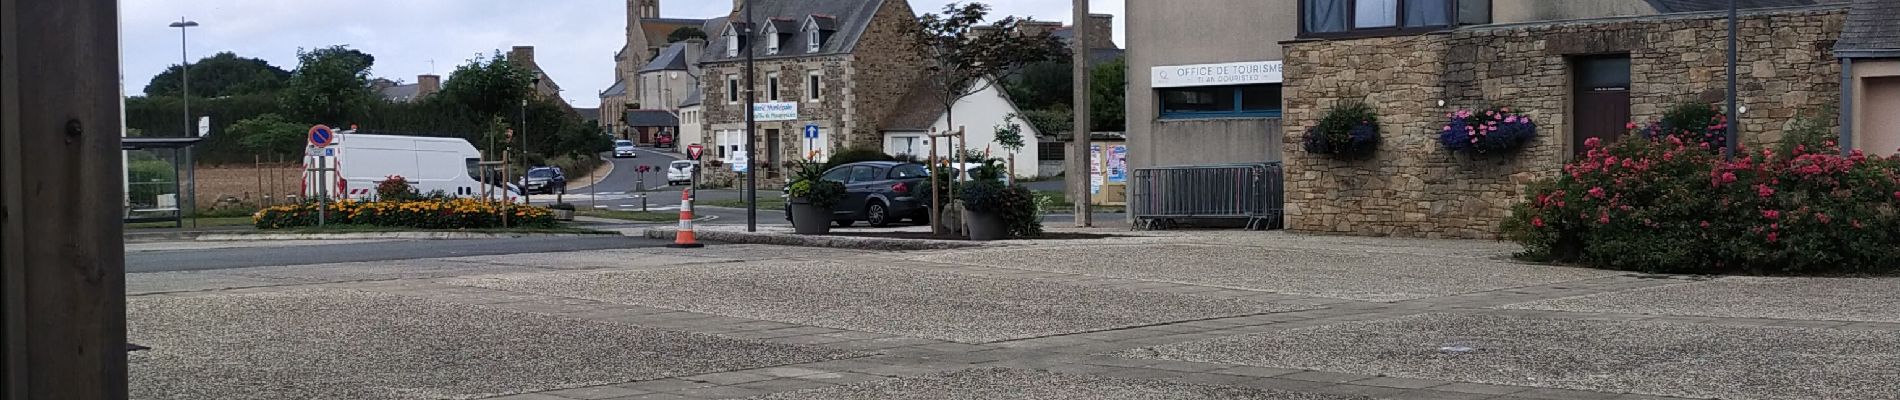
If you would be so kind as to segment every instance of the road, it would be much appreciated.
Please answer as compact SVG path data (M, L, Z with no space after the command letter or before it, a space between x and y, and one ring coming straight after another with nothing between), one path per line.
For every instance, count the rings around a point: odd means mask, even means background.
M668 241L614 236L601 237L539 237L492 239L414 241L410 240L355 243L333 246L314 245L308 246L256 247L212 249L170 250L131 252L126 253L126 273L240 268L262 266L323 264L330 263L380 261L469 256L655 247L667 245Z

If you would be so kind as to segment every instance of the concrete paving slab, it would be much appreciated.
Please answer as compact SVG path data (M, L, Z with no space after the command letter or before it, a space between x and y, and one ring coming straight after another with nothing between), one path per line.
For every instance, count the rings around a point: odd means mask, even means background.
M875 251L846 249L787 246L756 244L737 244L709 243L706 247L694 249L680 249L661 247L607 250L608 252L704 257L739 260L768 260L794 258L799 259L833 259L878 254L883 254Z
M187 297L136 297L128 299L128 339L153 349L130 354L131 397L143 399L464 399L584 387L845 358L856 354L824 349L739 340L714 336L571 319L352 290L302 289L249 294L215 294Z
M1710 281L1663 286L1506 305L1498 308L1604 313L1648 314L1740 318L1759 318L1900 323L1900 278L1793 278L1727 277Z
M1167 244L1163 245L992 249L937 253L917 258L923 261L975 265L1131 279L1173 282L1300 295L1368 301L1401 301L1613 276L1622 272L1521 264L1488 258L1416 255L1405 253L1373 253L1355 246L1331 250L1201 245Z
M1132 291L1023 279L1003 279L885 266L849 265L837 262L780 260L629 272L610 271L557 274L526 274L457 278L444 283L560 296L857 331L901 335L968 343L980 343L1180 321L1305 309L1310 307Z
M533 253L446 258L442 261L527 266L552 269L595 269L610 268L633 269L664 267L689 264L697 264L736 261L734 259L673 254L638 253L615 251L573 251L567 252Z
M1863 330L1731 326L1645 321L1601 321L1473 314L1427 314L1416 316L1279 331L1271 334L1236 336L1132 350L1118 354L1129 357L1344 372L1362 375L1698 398L1749 399L1900 399L1900 332Z
M294 279L321 282L334 282L403 279L424 279L474 275L527 272L543 270L531 267L450 261L438 259L402 260L258 267L218 270L222 274L280 279Z
M180 271L176 272L132 273L126 274L126 295L139 295L155 293L215 290L271 286L304 283L300 280L233 275L199 271Z
M1367 399L1363 397L1288 392L1224 386L1189 384L1150 380L1141 380L999 368L965 370L944 374L873 381L827 388L777 393L753 398L763 400L850 399L975 400L1017 399L1058 400L1131 399L1166 400L1210 399L1259 400L1332 400Z

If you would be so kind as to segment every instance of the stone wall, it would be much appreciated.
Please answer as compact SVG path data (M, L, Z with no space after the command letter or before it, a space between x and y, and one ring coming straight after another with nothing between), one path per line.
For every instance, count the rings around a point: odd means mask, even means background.
M1626 53L1632 58L1631 115L1637 121L1657 120L1672 105L1684 102L1719 102L1724 95L1726 21L1718 16L1705 14L1576 21L1529 25L1480 26L1429 35L1286 42L1285 129L1288 229L1300 231L1359 235L1470 238L1492 238L1530 181L1553 176L1576 148L1570 123L1571 63L1577 56ZM1783 130L1798 113L1827 106L1838 96L1839 67L1828 50L1839 33L1845 12L1836 8L1771 11L1743 15L1739 100L1750 109L1738 120L1745 142L1752 146L1779 142ZM1449 111L1505 105L1539 120L1539 139L1517 153L1474 158L1445 151L1435 138ZM1303 152L1301 136L1333 106L1354 101L1364 101L1378 111L1383 142L1376 155L1366 160L1343 161Z

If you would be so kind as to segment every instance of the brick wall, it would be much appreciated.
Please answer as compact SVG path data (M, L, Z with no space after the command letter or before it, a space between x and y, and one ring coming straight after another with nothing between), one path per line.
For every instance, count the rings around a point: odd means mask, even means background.
M1286 43L1285 108L1288 229L1299 231L1361 235L1472 238L1491 238L1531 180L1553 176L1575 147L1570 126L1571 60L1580 55L1626 53L1631 57L1631 118L1641 121L1657 120L1673 104L1690 101L1718 102L1724 95L1726 21L1716 15L1689 15L1467 28L1441 34ZM1829 105L1838 95L1839 68L1828 50L1839 34L1845 14L1838 8L1775 11L1745 14L1742 23L1738 97L1750 110L1738 119L1744 142L1753 147L1778 142L1791 119L1801 112ZM1435 139L1447 113L1457 109L1508 105L1539 120L1539 139L1517 153L1474 158L1445 151ZM1365 101L1379 113L1383 144L1371 159L1343 161L1303 152L1301 138L1332 106L1352 101Z

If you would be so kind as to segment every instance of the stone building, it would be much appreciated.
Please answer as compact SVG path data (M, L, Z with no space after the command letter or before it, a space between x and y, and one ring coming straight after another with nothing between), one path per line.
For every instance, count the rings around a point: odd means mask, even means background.
M683 46L678 51L685 51L682 41L670 41L669 36L676 30L688 27L696 28L703 32L710 32L714 26L723 26L723 18L703 19L662 17L659 0L626 0L625 13L627 20L623 47L615 53L614 83L599 93L601 114L608 117L599 119L602 129L618 137L637 136L623 117L629 111L641 109L666 110L678 110L677 99L684 99L684 92L671 101L658 101L642 98L647 88L642 84L641 73L660 57L672 51L675 46ZM696 64L696 58L680 57L686 65ZM689 81L676 86L697 86Z
M1900 81L1900 1L1882 0L1856 0L1840 39L1834 49L1834 54L1842 60L1842 79L1841 120L1842 142L1872 154L1891 155L1900 152L1900 111Z
M1605 1L1590 9L1537 1L1405 1L1415 9L1367 7L1368 3L1395 4L1381 0L1306 0L1299 5L1298 38L1284 42L1283 116L1279 121L1285 163L1287 228L1298 231L1362 235L1473 238L1492 238L1529 181L1554 176L1589 137L1613 140L1626 132L1626 122L1656 120L1672 105L1686 103L1718 104L1725 96L1725 73L1726 3L1690 0ZM1819 111L1838 100L1842 73L1834 49L1849 11L1840 2L1804 0L1745 0L1740 22L1739 102L1746 108L1737 119L1744 142L1751 147L1776 143L1797 114ZM1538 138L1514 153L1475 157L1446 151L1436 138L1450 111L1509 106L1538 120ZM1369 159L1342 160L1301 150L1301 135L1333 107L1352 102L1365 102L1378 113L1382 144Z
M387 101L402 103L409 103L418 101L440 91L442 80L439 75L429 74L418 75L416 83L403 84L392 80L380 78L372 80L371 89Z
M910 29L915 29L916 17L907 2L896 0L783 0L757 3L753 17L758 26L749 30L744 22L745 11L737 6L728 23L709 33L712 37L701 63L702 127L709 158L730 162L744 150L746 127L745 51L756 58L755 83L751 88L759 104L756 151L747 152L761 168L764 178L779 177L787 161L809 158L824 159L839 148L881 149L880 128L922 73L922 57L911 45ZM818 127L817 138L806 139L806 126Z

